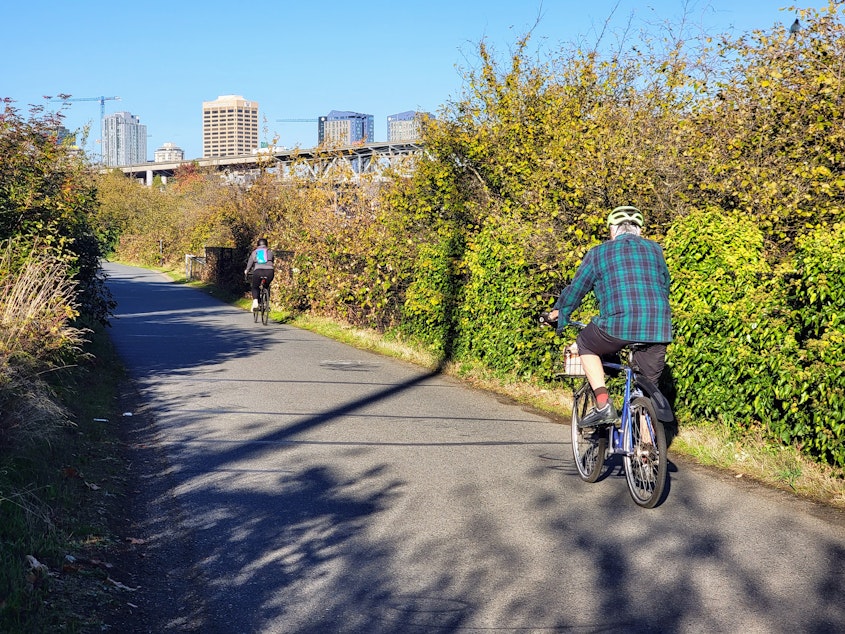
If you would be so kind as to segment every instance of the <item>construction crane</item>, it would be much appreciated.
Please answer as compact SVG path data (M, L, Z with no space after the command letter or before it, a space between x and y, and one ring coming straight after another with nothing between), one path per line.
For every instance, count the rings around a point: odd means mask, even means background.
M88 101L99 101L101 114L100 121L104 120L105 112L105 101L110 100L120 100L121 98L117 96L107 97L102 96L98 97L78 98L67 97L69 98L52 99L49 101L56 102L63 102Z

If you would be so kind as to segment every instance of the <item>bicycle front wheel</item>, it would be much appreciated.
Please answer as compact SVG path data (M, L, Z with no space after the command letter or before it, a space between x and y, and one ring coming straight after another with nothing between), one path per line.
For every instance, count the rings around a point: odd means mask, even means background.
M668 468L667 443L664 426L657 418L654 407L650 399L646 397L637 397L630 404L630 423L625 430L624 446L632 448L632 453L624 456L624 467L629 490L634 501L643 508L652 508L658 504L663 493L667 478Z
M571 427L571 440L573 457L581 480L592 483L600 477L606 454L607 444L607 434L605 428L589 428L579 429L578 423L595 405L595 396L588 383L585 381L575 393L573 400Z

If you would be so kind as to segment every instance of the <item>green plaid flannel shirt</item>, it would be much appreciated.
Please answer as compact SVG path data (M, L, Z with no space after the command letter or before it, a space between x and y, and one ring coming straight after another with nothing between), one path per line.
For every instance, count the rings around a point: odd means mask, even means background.
M625 341L650 343L654 342L669 343L672 338L671 311L669 303L670 277L662 249L656 242L629 234L621 234L614 239L592 248L585 256L571 283L562 290L554 308L559 310L559 328L563 328L586 294L592 290L598 302L600 314L592 321L607 334Z

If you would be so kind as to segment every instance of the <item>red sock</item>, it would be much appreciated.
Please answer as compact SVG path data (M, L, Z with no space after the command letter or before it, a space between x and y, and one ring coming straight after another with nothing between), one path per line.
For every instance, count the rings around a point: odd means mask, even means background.
M602 410L607 403L609 399L608 390L604 387L600 387L594 391L596 399L597 407Z

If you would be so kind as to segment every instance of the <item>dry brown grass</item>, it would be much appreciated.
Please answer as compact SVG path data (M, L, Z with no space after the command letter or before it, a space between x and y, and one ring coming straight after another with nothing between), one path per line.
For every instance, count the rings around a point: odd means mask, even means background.
M69 361L80 353L87 332L71 324L77 316L74 282L65 263L36 247L23 254L9 242L0 246L0 403L3 414L0 420L0 444L11 442L12 437L18 440L30 440L48 434L55 426L66 422L64 410L51 396L42 375Z

